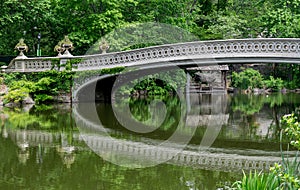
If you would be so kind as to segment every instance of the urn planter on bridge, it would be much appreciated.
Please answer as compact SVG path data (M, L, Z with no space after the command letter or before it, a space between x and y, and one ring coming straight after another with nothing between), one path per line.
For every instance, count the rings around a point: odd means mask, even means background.
M109 44L104 40L103 40L100 45L99 48L101 50L102 54L105 54L109 48Z
M26 51L26 52L28 51L28 47L25 43L23 38L22 37L19 41L19 43L15 46L15 50L16 48L20 53L17 57L16 59L25 59L28 57L26 56L25 56L23 52Z
M64 52L65 49L62 47L60 42L54 47L54 51L57 51L58 53L58 55L56 56L61 57L63 52Z
M69 57L73 56L69 51L69 50L73 50L74 48L73 44L70 40L68 36L65 36L63 40L58 43L55 47L54 50L58 52L58 57Z

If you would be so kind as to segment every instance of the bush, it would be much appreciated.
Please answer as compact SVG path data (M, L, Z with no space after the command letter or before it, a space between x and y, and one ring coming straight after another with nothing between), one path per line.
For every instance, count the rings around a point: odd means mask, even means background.
M7 86L9 86L9 90L7 94L3 97L5 103L12 102L18 103L22 101L27 97L29 96L33 97L36 102L39 103L47 101L52 99L52 95L56 93L56 89L51 86L53 86L52 84L56 81L49 77L45 77L40 79L40 80L36 82L24 80L13 81Z
M253 69L249 68L239 73L233 72L232 75L232 86L236 88L242 89L246 89L251 88L249 89L258 88L262 88L263 86L263 78L261 74L257 71Z
M275 90L280 90L284 87L284 83L282 79L280 78L276 78L276 80L273 76L269 76L271 77L267 80L264 80L264 85L267 89L268 88Z
M26 88L22 88L18 89L10 90L8 94L4 95L3 100L4 103L15 102L13 103L18 103L22 101L27 97L29 96L29 90Z
M9 90L7 94L3 96L4 103L12 102L17 103L21 102L22 101L27 97L28 97L30 93L34 92L36 88L34 82L27 81L23 80L18 80L20 81L13 81L7 86L9 86Z
M49 95L45 94L35 94L34 97L35 102L39 104L40 103L48 101L53 99L53 97Z

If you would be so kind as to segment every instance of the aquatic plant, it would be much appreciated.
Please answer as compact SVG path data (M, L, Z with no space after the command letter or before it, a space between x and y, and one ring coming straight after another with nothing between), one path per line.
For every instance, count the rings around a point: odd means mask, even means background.
M241 181L237 181L233 184L231 189L238 190L279 190L280 188L280 181L278 177L278 176L273 173L266 174L261 172L254 171L254 173L250 171L249 175L245 174L245 172L243 172L243 177Z

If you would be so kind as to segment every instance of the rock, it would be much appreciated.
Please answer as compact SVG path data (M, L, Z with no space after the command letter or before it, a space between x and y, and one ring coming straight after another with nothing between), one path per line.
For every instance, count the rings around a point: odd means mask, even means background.
M59 103L71 103L72 102L71 95L69 94L61 94L57 96L55 96L54 95L53 100Z
M272 89L264 89L254 88L253 91L253 93L257 95L260 94L267 94L272 92Z
M11 102L3 105L6 107L11 107L11 108L15 107L19 107L20 105L20 103Z
M261 92L261 90L257 88L254 88L253 91L254 94L260 94Z
M22 104L35 104L35 103L32 98L28 96L28 97L25 98L22 102Z
M33 104L27 104L22 106L23 110L23 111L27 112L31 111L29 110L35 105Z
M8 89L6 85L0 85L0 95L3 95L8 93Z

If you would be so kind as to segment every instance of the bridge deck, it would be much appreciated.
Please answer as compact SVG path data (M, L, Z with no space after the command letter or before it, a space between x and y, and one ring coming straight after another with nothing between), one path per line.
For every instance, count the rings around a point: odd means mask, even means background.
M17 59L18 57L11 62L7 69L8 72L38 72L52 69L53 67L52 60L59 58L61 63L65 63L67 59L79 58L83 60L77 66L77 71L91 70L95 70L120 66L130 67L134 66L147 67L154 67L177 66L183 65L187 66L220 64L239 63L256 63L267 62L271 63L276 62L300 63L299 55L300 51L300 39L276 39L268 38L266 39L261 38L257 39L246 39L224 40L201 41L176 44L171 44L139 49L128 51L112 53L92 55L88 55L69 57L43 57L22 59L24 58Z

